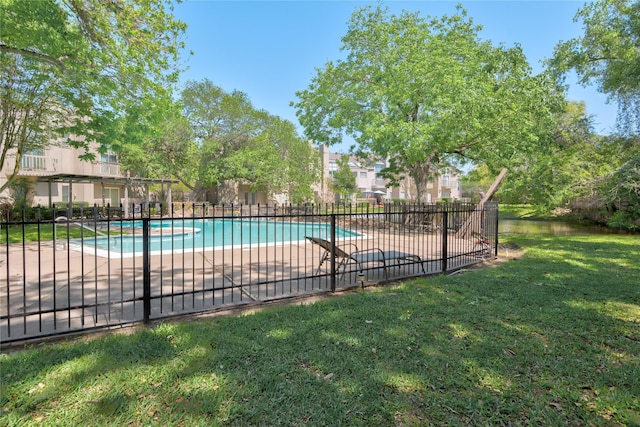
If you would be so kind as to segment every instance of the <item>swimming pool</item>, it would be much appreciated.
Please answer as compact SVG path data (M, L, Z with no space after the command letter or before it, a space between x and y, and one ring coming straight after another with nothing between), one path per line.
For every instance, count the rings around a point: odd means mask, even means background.
M193 220L171 219L166 220L150 220L150 254L198 251L209 249L247 248L262 245L303 242L306 236L330 238L331 229L329 224L238 219L197 219ZM129 233L87 239L76 243L83 246L83 250L93 252L102 256L140 256L143 250L142 221L113 221L108 228L112 232L120 232ZM336 227L336 238L341 238L360 235L349 230Z

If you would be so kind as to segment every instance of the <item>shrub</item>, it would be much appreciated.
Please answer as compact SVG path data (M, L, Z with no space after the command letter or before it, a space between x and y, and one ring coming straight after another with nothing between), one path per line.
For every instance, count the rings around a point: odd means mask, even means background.
M607 222L607 226L613 228L617 228L630 230L634 230L638 229L633 217L629 212L622 210L617 210L611 217Z

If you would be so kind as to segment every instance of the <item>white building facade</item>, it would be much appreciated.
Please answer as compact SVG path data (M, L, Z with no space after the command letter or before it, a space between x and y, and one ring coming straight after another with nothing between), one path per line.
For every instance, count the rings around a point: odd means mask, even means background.
M377 200L388 201L396 199L412 201L417 199L417 193L415 183L409 176L405 176L400 182L398 186L392 186L380 174L381 170L388 166L388 161L379 159L360 159L354 156L349 156L349 166L356 179L356 184L360 193L359 197L373 198ZM460 184L461 173L453 167L445 167L440 172L439 176L427 185L427 202L434 202L440 200L456 200L460 198L461 191ZM325 204L335 201L335 196L330 187L334 172L338 170L338 161L344 154L330 152L327 146L323 145L319 147L323 170L322 181L315 189L316 198Z

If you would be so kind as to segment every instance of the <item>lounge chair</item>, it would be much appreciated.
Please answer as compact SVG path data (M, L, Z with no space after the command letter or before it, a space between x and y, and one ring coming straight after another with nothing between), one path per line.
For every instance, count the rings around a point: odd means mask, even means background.
M339 262L336 270L336 274L342 270L343 275L346 271L347 265L351 263L355 263L358 271L363 271L363 264L375 262L382 264L384 271L385 278L388 278L388 269L390 261L394 261L394 265L410 264L419 263L424 274L426 274L422 259L417 255L394 250L388 251L384 251L378 248L359 250L355 244L348 243L356 249L352 252L347 252L336 245L335 248L335 257ZM315 275L318 275L325 261L329 260L332 249L332 245L330 241L316 237L307 236L306 239L319 246L324 250L321 260Z

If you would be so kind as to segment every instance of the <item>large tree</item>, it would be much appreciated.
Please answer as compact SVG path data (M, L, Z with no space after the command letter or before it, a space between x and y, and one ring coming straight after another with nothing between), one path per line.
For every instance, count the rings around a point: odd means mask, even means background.
M186 84L180 99L184 120L177 116L168 122L169 130L181 129L188 124L189 132L175 132L165 133L164 142L157 152L161 163L192 192L194 199L200 198L206 190L225 187L225 183L248 183L255 189L270 193L287 192L293 202L309 200L312 196L311 185L318 177L318 156L308 143L299 137L292 123L254 107L247 95L239 91L227 92L206 79L201 81L191 81ZM223 194L220 201L229 202Z
M540 137L553 129L553 112L562 107L563 99L555 84L543 75L534 75L519 47L505 48L480 39L478 35L480 27L475 25L462 8L453 16L425 20L416 13L404 12L398 16L388 14L388 9L379 7L365 7L353 13L343 40L344 59L328 63L318 71L308 88L297 93L298 99L294 104L307 136L321 143L338 143L347 134L355 139L360 148L391 160L386 176L407 173L415 180L419 201L427 201L426 187L429 180L448 162L483 161L494 169L509 166L514 159L522 159L547 139Z
M164 0L127 1L107 0L0 0L0 168L4 167L9 154L14 152L16 168L0 191L10 184L23 153L37 146L45 146L62 135L76 135L64 142L86 149L86 157L91 158L90 146L95 143L103 149L114 141L125 140L123 118L132 113L143 120L147 116L139 114L152 98L165 97L177 78L177 63L186 25L172 17L172 2Z
M584 85L596 84L601 92L609 96L610 100L617 102L619 106L619 127L627 133L633 132L640 133L640 3L636 0L599 0L594 2L588 2L577 14L574 20L583 22L584 35L558 44L550 62L551 68L564 77L569 70L575 70L579 77L579 82Z
M510 171L509 178L501 187L500 194L502 200L517 203L532 203L541 208L551 209L565 206L567 202L578 197L588 195L593 181L602 172L601 168L603 159L600 139L592 133L592 119L586 114L586 105L582 102L568 102L564 112L557 114L555 129L545 150L540 151Z
M618 104L618 129L620 134L600 139L604 142L597 147L610 155L603 157L598 169L600 173L589 184L594 197L606 204L610 212L616 212L609 222L617 226L640 228L640 159L637 154L640 147L640 3L636 0L600 0L587 3L574 18L583 22L584 34L580 37L558 44L553 57L549 62L551 68L559 77L566 77L568 71L575 70L582 85L596 84L601 92Z

